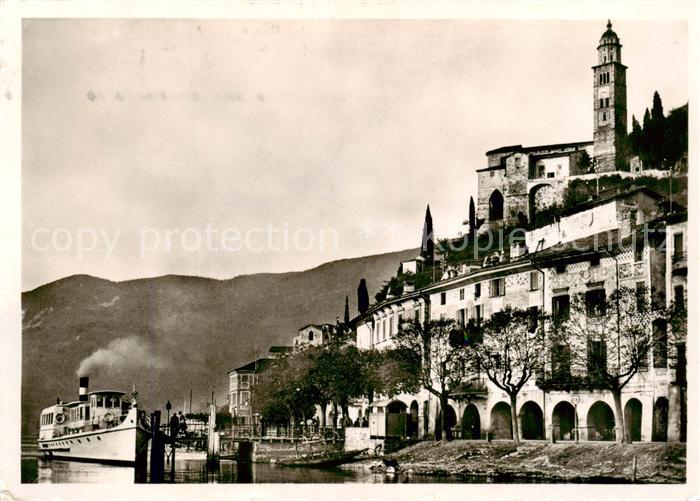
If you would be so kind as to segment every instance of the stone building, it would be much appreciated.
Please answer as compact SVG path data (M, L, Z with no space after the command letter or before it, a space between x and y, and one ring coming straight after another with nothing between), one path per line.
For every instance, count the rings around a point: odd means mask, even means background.
M622 64L621 44L609 21L607 29L602 35L597 49L599 62L593 68L593 141L576 142L526 147L519 145L500 147L486 152L487 166L477 171L478 185L477 218L483 223L479 231L490 230L532 223L537 213L562 203L564 190L573 179L594 177L616 171L630 171L623 146L627 133L626 66Z
M598 64L593 66L594 78L594 156L597 172L608 172L618 170L626 170L626 159L622 150L627 133L626 71L627 67L622 62L621 45L618 36L612 29L612 24L608 20L607 29L601 37L598 47Z
M229 412L234 419L237 425L252 425L256 424L258 420L254 412L253 407L255 386L259 380L260 376L270 365L274 359L273 357L263 357L232 370L228 372L229 382Z
M293 345L295 348L312 345L321 345L330 341L332 336L336 333L336 326L332 324L309 324L298 329L298 335L293 340Z
M463 325L471 321L478 324L509 305L522 309L530 308L556 315L567 312L572 296L582 292L593 301L625 286L648 291L652 300L663 303L685 301L685 216L681 213L667 214L668 200L651 190L639 189L616 194L581 207L561 219L559 227L532 229L525 238L528 246L537 245L536 249L511 254L509 259L487 261L482 268L470 267L419 290L406 290L402 295L375 305L356 322L357 346L362 349L384 349L391 347L401 321L450 318ZM573 386L561 380L562 368L554 351L545 354L545 371L529 381L519 395L516 404L522 439L589 440L611 440L616 436L614 404L611 392L586 386ZM680 440L685 438L685 332L669 333L668 349L654 350L643 369L625 386L622 401L625 416L633 441ZM445 415L457 437L469 439L484 438L488 432L492 438L511 438L510 403L506 394L481 374L472 374L453 393ZM409 414L410 431L419 437L435 435L441 411L436 397L421 389L416 395L399 395L386 405ZM665 323L655 322L649 329L667 329ZM653 228L656 238L648 239L648 228Z

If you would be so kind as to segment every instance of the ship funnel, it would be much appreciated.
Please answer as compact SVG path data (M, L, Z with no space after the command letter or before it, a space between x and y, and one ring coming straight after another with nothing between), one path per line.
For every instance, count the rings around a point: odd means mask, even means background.
M80 384L79 393L79 400L80 402L84 402L88 400L87 395L89 383L89 377L85 376L81 376L83 377L80 377L79 386Z

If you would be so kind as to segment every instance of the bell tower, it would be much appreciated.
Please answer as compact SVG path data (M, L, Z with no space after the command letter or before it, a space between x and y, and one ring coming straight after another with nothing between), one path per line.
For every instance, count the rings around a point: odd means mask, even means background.
M626 66L622 64L621 51L622 46L617 35L612 29L612 23L608 19L607 30L603 33L598 46L598 64L592 67L594 74L594 159L596 172L608 172L618 170L627 170L623 144L627 134L626 77Z

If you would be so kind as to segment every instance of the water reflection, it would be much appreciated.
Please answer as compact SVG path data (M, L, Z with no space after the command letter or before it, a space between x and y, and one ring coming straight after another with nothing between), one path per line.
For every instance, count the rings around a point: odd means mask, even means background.
M166 467L165 482L186 483L404 483L413 482L417 483L452 482L457 480L443 477L412 477L406 474L389 475L361 470L348 470L337 468L323 469L288 467L264 463L238 463L226 460L221 461L218 470L212 471L208 470L204 459L183 459L177 459L174 478L170 477L169 467ZM144 471L130 467L114 466L95 463L55 460L44 460L34 445L22 446L22 483L120 483L127 484L148 482Z
M286 467L270 464L237 463L233 461L222 461L218 470L210 471L203 460L177 460L174 483L366 483L451 482L446 478L412 477L405 474L390 475L357 470L298 468ZM48 461L35 457L24 457L22 461L22 482L55 483L122 483L129 484L135 481L135 468L57 460ZM166 482L171 482L170 476L166 472Z

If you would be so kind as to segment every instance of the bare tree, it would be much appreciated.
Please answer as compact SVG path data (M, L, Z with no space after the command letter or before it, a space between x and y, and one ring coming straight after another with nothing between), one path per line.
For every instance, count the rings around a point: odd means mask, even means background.
M428 391L439 399L442 435L443 439L451 439L447 426L447 410L450 391L460 383L463 377L462 367L466 358L466 350L463 342L464 332L453 319L441 319L424 322L407 322L402 324L395 338L396 344L399 349L409 350L416 355L416 359L420 360L419 377L420 384Z
M521 389L542 366L542 354L545 346L544 323L544 315L536 310L523 310L508 306L503 310L495 313L481 326L474 329L468 329L467 344L472 361L472 366L483 372L494 385L505 392L509 396L513 439L518 444L520 440L516 402Z
M585 383L592 387L610 390L615 404L616 441L629 443L630 437L624 419L621 394L623 389L638 372L647 368L652 354L656 350L665 353L667 341L665 311L660 307L652 305L649 299L649 291L644 287L634 288L620 287L607 296L604 288L591 289L573 296L569 312L564 311L550 322L549 339L551 343L569 347L569 358L572 372L585 375Z

